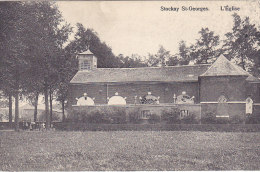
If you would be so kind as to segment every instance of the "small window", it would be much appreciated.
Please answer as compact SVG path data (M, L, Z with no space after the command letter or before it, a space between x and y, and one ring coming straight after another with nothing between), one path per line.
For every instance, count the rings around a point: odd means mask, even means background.
M141 114L139 118L140 119L149 119L151 115L151 111L149 110L143 110L142 112L141 110Z
M83 70L89 70L90 68L90 64L88 60L84 60L81 64L80 69Z

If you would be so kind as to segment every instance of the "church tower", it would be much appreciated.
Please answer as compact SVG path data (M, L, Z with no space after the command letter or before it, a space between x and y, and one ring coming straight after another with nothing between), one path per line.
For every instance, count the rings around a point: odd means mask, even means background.
M78 54L79 66L79 71L83 71L96 69L97 67L97 59L92 52L89 49L86 51Z

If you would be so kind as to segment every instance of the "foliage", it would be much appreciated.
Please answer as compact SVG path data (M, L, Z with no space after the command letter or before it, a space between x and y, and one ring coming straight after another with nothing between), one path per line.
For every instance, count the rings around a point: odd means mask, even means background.
M74 40L69 43L65 48L66 52L70 57L74 57L75 58L77 54L87 50L88 46L90 50L98 59L98 62L97 67L104 68L109 68L118 67L120 66L120 62L118 58L116 58L111 49L108 45L100 40L97 33L92 29L86 29L82 24L78 23L77 24L77 32L75 33Z
M180 113L180 109L178 108L173 108L169 110L163 110L162 113L162 120L166 121L168 123L180 123L180 117L179 119Z
M126 112L124 108L110 107L106 107L108 108L99 108L101 109L96 108L91 110L81 110L73 111L71 115L72 121L77 122L91 123L108 124L125 124L126 122Z
M118 66L121 68L130 68L143 67L147 67L147 64L146 63L142 61L140 56L136 54L134 54L130 57L126 56L125 58L123 54L121 54L116 57L120 60L121 64Z
M167 51L161 44L159 48L159 49L157 53L158 54L152 55L154 54L148 54L148 58L147 62L148 66L165 66L167 61L168 61L171 56L170 51Z
M201 123L206 124L228 124L230 123L230 119L225 117L216 117L216 113L211 111L207 111L209 112L205 112L202 116L201 121Z
M243 124L245 122L245 118L243 118L243 117L239 115L234 115L236 116L231 116L230 119L230 124Z
M184 117L181 119L181 123L186 124L198 124L199 123L197 119L196 120L196 115L192 113L192 114L189 115Z
M246 118L246 119L245 123L248 124L260 124L260 114L258 113L259 114L255 113L254 114L248 115Z
M52 120L55 121L61 121L61 115L58 113L54 111L52 115ZM38 121L46 121L45 111L43 111L40 115L39 113Z
M161 119L159 115L152 113L154 114L151 114L150 118L148 120L149 123L152 124L159 123Z
M245 17L243 20L238 14L234 13L233 16L234 24L231 32L226 33L226 40L224 40L225 44L224 44L223 48L229 59L234 59L237 63L239 65L245 70L247 70L251 71L254 66L256 63L257 59L259 59L259 50L258 52L259 47L256 46L257 43L260 44L258 39L257 38L258 33L257 29L255 25L250 23L250 21L249 17Z
M137 124L141 122L139 118L139 116L141 113L141 109L139 108L132 108L131 111L130 109L128 113L129 117L129 122L132 123Z
M208 64L214 62L219 55L221 54L221 50L218 47L219 43L220 45L219 36L217 35L215 35L213 31L211 31L207 28L202 28L199 32L200 36L199 40L198 38L195 44L191 46L191 50L190 56L192 57L196 64Z

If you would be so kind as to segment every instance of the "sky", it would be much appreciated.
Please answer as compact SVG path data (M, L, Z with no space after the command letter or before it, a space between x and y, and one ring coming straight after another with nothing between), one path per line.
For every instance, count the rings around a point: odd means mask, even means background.
M141 56L147 56L148 53L155 54L161 45L172 54L178 53L178 45L181 40L185 41L189 44L194 43L199 37L198 32L203 27L207 27L219 35L221 39L224 39L224 34L232 30L233 22L232 15L235 11L221 11L221 7L227 6L232 7L232 6L240 8L240 10L236 12L241 16L249 16L252 22L256 24L259 20L260 12L260 6L259 2L253 1L172 1L60 1L55 4L57 4L65 20L73 26L77 23L82 23L85 27L94 29L98 34L101 40L111 47L114 54L116 55L121 54L130 56L132 54L137 54ZM185 7L208 8L208 11L182 11L183 6ZM161 7L168 7L179 8L178 12L174 11L162 11Z

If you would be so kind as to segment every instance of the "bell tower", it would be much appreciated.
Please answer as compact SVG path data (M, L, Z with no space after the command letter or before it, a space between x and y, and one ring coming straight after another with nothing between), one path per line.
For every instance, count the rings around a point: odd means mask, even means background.
M79 71L83 71L96 69L97 67L97 59L94 55L89 49L88 47L88 50L84 52L78 54L79 66Z

